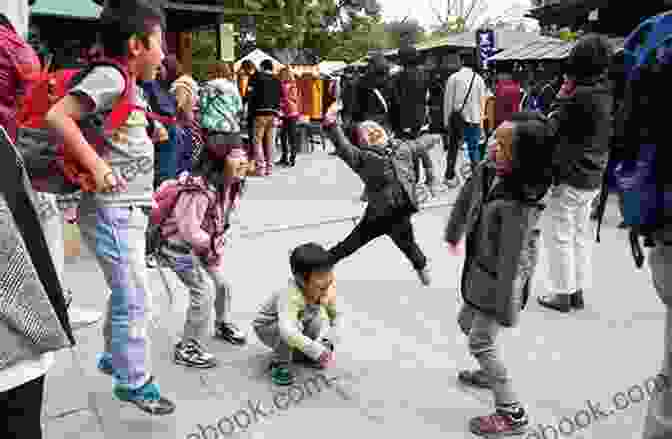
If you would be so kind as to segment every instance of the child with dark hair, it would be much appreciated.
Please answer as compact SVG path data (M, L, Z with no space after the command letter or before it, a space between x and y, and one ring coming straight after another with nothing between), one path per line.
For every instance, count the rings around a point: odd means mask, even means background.
M305 363L313 367L322 368L330 366L334 359L334 346L338 341L337 332L340 326L340 315L336 309L335 281L329 252L317 243L308 243L295 248L290 255L290 265L292 276L289 287L276 292L263 306L258 316L252 324L260 340L274 351L274 357L271 363L271 377L274 383L280 385L291 385L294 381L294 376L289 367L292 361Z
M505 122L497 128L495 135L496 142L490 145L489 159L479 164L460 192L445 231L445 240L454 255L461 253L461 241L466 235L466 254L461 283L461 291L464 303L458 318L459 326L468 338L470 352L480 365L479 370L459 372L458 379L464 384L493 389L496 411L493 415L475 418L470 421L470 429L474 434L485 436L524 434L528 421L527 414L513 390L508 373L498 354L496 339L502 328L515 327L518 323L520 313L527 301L538 257L539 221L543 207L541 201L550 187L552 178L551 167L552 154L549 150L544 116L535 113L515 113L509 122Z
M204 342L209 333L208 328L214 304L215 314L215 336L234 345L246 344L246 336L230 321L231 301L231 287L225 276L224 249L231 237L232 217L239 204L243 179L247 173L247 156L239 136L239 142L218 143L212 138L191 174L185 172L177 179L181 186L173 210L161 227L161 233L164 240L159 251L160 258L166 261L189 291L190 298L182 340L175 346L174 363L195 368L211 368L217 365L216 358L205 350ZM163 191L161 186L156 193Z
M47 115L47 125L63 140L67 162L75 162L91 176L81 200L79 225L84 242L95 255L111 291L104 326L104 351L99 356L98 368L114 377L114 393L117 398L134 404L143 411L155 415L171 414L176 404L162 396L149 367L150 349L147 334L151 308L151 294L145 266L145 233L148 222L146 211L152 207L154 171L154 147L147 131L146 101L135 81L153 78L163 58L163 30L166 26L163 11L148 0L128 0L103 10L100 20L101 34L106 56L114 59L119 67L108 65L95 67L62 99L51 108ZM93 112L111 112L128 87L131 101L137 106L117 130L109 135L106 152L96 150L76 123Z

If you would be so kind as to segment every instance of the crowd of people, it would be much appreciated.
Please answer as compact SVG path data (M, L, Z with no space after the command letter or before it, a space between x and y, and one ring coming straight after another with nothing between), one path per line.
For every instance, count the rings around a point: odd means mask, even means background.
M68 294L64 290L63 237L47 225L67 217L77 222L84 242L99 264L110 293L104 316L102 349L97 358L97 370L111 377L114 396L152 415L169 415L177 405L163 394L151 369L148 324L152 312L147 267L160 264L174 271L189 294L184 330L172 353L175 364L202 369L217 367L218 359L208 351L209 336L232 345L245 345L248 336L231 320L232 287L227 277L226 251L248 178L273 175L276 127L282 120L284 141L279 166L294 166L298 149L296 87L291 69L285 68L276 78L271 61L263 61L258 72L246 66L245 93L241 93L230 64L214 62L207 82L200 85L163 49L164 11L147 0L108 2L100 17L100 47L94 59L63 86L56 76L43 76L41 61L6 14L0 14L0 134L4 181L0 201L0 272L6 281L0 292L0 408L7 422L0 429L2 438L42 438L40 421L45 375L53 362L53 352L75 344ZM471 168L470 176L460 190L443 235L451 255L466 257L459 288L464 302L457 319L479 368L458 373L461 383L493 390L495 413L471 419L468 428L481 437L525 434L530 420L499 355L497 340L500 330L516 326L529 298L539 254L542 215L549 215L550 295L537 298L540 306L565 313L584 308L584 293L590 289L591 206L601 190L614 137L615 94L605 79L614 54L605 38L589 34L573 47L558 91L537 85L526 99L509 72L500 71L494 93L469 59L454 58L453 73L438 79L421 65L419 54L412 48L400 51L402 70L392 76L383 57L373 57L366 75L356 80L347 75L332 95L322 125L340 158L364 181L367 206L361 220L344 240L329 249L311 241L292 250L288 263L291 281L262 304L252 326L260 341L274 352L269 372L275 385L293 384L292 362L325 369L333 364L341 325L334 270L337 264L380 235L388 235L407 258L424 286L431 285L430 266L415 238L411 217L419 211L418 186L440 191L429 150L443 143L447 158L443 184L456 189L456 158L465 144ZM40 111L33 98L42 85L48 86L49 102L39 126L64 143L52 179L65 178L78 187L77 197L40 192L25 143L40 130L29 129L26 116ZM669 224L662 224L650 237L654 244L650 263L656 290L667 305L670 253ZM652 403L644 439L660 439L672 434L665 423L671 417L668 391ZM87 122L98 114L105 129L100 148ZM495 97L493 119L484 125L482 104Z

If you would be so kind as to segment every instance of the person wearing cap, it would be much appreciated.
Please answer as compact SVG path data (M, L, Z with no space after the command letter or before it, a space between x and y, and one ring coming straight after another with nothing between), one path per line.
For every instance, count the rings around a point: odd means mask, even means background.
M159 257L165 261L189 290L189 302L182 339L175 347L173 360L176 364L196 368L212 368L218 364L215 357L206 350L205 343L209 335L209 327L213 306L215 310L215 337L235 345L246 344L246 336L230 321L231 301L231 285L227 282L224 267L224 250L231 238L232 215L238 207L244 178L247 174L249 163L240 134L236 136L222 136L221 142L217 137L210 138L205 150L191 173L184 173L178 177L178 184L183 185L173 210L161 227L161 234L164 240L159 251ZM161 186L156 193L163 191Z

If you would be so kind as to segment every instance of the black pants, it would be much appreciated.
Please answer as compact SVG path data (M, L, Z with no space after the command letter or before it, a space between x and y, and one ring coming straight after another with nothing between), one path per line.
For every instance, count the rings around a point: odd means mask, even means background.
M420 173L421 165L424 169L425 173L425 179L424 183L431 186L434 182L434 170L432 161L428 151L424 150L415 155L414 169L416 178L415 184L420 183ZM412 141L417 140L420 136L419 132L410 133L409 131L398 135L401 140L408 140Z
M451 140L451 136L447 133L443 132L442 135L443 140L444 148L446 152L446 166L444 178L447 180L451 180L456 177L455 169L460 146L458 142Z
M297 127L297 120L294 118L284 119L284 126L281 132L282 155L281 159L286 161L295 159L299 148L299 143Z
M45 376L40 377L8 391L0 393L0 411L3 419L0 423L0 438L5 439L41 439L42 435L41 416L43 399Z
M411 221L411 214L406 214L394 215L372 219L366 212L364 216L357 225L345 239L329 250L334 264L351 255L374 239L383 235L389 236L395 244L406 256L417 271L425 268L427 264L427 259L416 242Z

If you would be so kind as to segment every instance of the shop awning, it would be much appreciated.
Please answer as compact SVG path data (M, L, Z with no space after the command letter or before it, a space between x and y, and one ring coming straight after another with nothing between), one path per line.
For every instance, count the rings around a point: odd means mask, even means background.
M489 61L532 61L537 60L541 61L548 60L562 60L568 57L575 43L554 38L539 36L537 40L531 43L523 44L501 52L489 58ZM622 50L624 38L611 38L609 40L615 52Z
M474 49L477 47L476 40L476 36L475 32L471 31L456 34L452 34L436 40L420 44L415 47L420 51L424 51L441 48L455 48ZM532 42L536 40L540 37L538 33L528 32L514 31L506 29L495 29L495 44L497 49L507 50L507 49Z
M33 6L31 6L31 14L39 16L51 16L67 18L72 18L86 20L96 20L100 15L102 8L96 4L91 0L36 0Z

